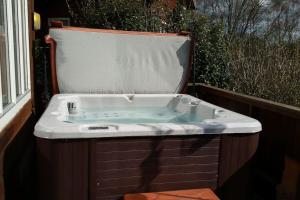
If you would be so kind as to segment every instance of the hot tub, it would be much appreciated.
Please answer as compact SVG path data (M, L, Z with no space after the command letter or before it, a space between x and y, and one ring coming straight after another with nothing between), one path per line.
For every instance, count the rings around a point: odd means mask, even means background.
M51 139L97 138L159 136L167 135L171 136L182 135L219 134L248 133L255 133L261 131L261 126L259 122L253 119L213 105L191 96L179 94L124 94L104 95L96 94L92 95L80 94L61 94L53 97L45 113L36 125L34 133L36 137Z
M165 191L206 187L216 190L229 189L228 181L238 174L238 181L247 181L249 173L239 172L249 161L256 151L261 124L256 120L213 105L191 96L184 95L192 64L192 39L188 33L173 34L133 32L65 27L67 28L52 28L45 41L51 45L51 69L53 94L58 94L53 96L46 110L36 125L34 133L37 142L38 200L119 200L127 193Z
M53 97L46 111L36 125L34 134L37 138L40 178L39 186L41 194L40 199L101 199L105 200L120 199L125 193L170 190L206 187L214 189L221 187L224 181L251 158L256 149L258 133L261 129L261 124L256 120L213 105L188 95L168 94L124 94L120 95L78 94L61 94Z

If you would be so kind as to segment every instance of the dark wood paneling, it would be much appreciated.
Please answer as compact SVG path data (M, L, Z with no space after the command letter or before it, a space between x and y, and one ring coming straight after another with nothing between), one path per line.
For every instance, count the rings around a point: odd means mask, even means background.
M218 99L219 99L219 102L223 102L221 104L225 103L226 105L226 99L228 99L235 102L236 104L240 104L240 103L249 105L266 110L272 111L276 113L278 115L291 116L289 117L300 119L300 108L298 107L288 105L268 100L248 95L242 94L227 90L215 87L197 83L196 86L195 90L197 91L197 95L203 99L206 100L212 99L210 100L214 101ZM188 91L192 92L193 88L192 84L188 84L190 86ZM230 109L234 109L235 108L240 109L233 104L232 108L228 108Z
M218 154L213 155L197 156L186 156L168 157L164 157L159 153L161 152L153 152L158 154L153 154L153 157L148 157L150 158L146 161L149 161L148 165L153 164L159 164L159 166L166 166L183 165L187 163L199 164L216 163L218 162ZM122 168L133 168L144 164L145 160L148 156L152 156L148 152L147 156L142 159L132 160L133 159L123 160L97 160L96 165L97 169L101 170L114 169L120 167L118 166L122 166ZM158 161L160 162L159 163L155 163L159 160L154 156L159 156L157 157L162 158L164 159Z
M52 95L58 94L59 92L58 84L57 80L56 61L56 45L57 45L55 40L48 35L46 36L45 37L45 42L50 45L50 60L51 78L51 83Z
M169 150L181 148L181 154L190 154L193 149L199 146L205 149L210 148L215 148L219 143L219 138L217 137L208 142L207 139L208 135L203 135L201 136L190 136L192 137L187 136L184 140L176 138L168 137L167 141L164 140L164 137L154 137L150 140L144 137L140 137L138 141L133 140L129 139L125 140L124 139L116 140L96 140L96 146L97 144L96 152L100 153L107 152L117 151L121 152L128 151L130 147L134 145L135 151L141 150L148 151L153 149L153 140L159 140L158 147L164 147L165 150Z
M32 200L36 199L35 187L36 185L36 177L35 154L35 142L33 134L32 134L36 120L31 116L10 143L5 149L3 162L3 172L5 187L5 200L11 200L28 199Z
M232 196L223 195L237 188L227 183L238 182L247 182L249 171L239 172L245 167L255 151L257 143L258 134L233 134L231 135L222 135L166 136L155 137L111 138L79 140L56 140L38 139L39 187L39 199L54 199L59 200L88 199L93 200L97 199L110 200L122 199L123 195L127 193L132 193L164 191L199 188L207 187L213 189L217 189L223 196L222 200L231 199ZM246 187L239 184L240 191Z
M249 193L252 193L250 185L251 181L251 168L253 164L253 157L257 149L259 137L259 134L233 134L231 135L225 135L221 136L220 156L219 175L219 183L218 193L222 199L243 199L245 200L250 198Z
M215 163L209 164L188 164L188 163L183 165L167 166L161 166L162 171L166 171L171 174L177 173L182 174L187 173L185 172L194 173L198 173L198 171L202 171L202 174L208 173L209 174L213 172L214 173L218 171L218 167ZM140 176L140 169L138 168L124 168L120 169L109 169L105 171L105 174L103 174L102 170L96 170L97 176L100 176L100 174L103 179L108 179L111 177L119 177L121 178L130 176L133 177Z
M99 157L100 157L105 160L112 160L110 161L118 160L120 161L125 160L137 160L145 158L149 153L149 150L130 150L128 151L119 151L117 155L114 151L108 152L104 152L96 153L98 158ZM177 149L179 148L176 148L172 149L164 149L164 150L161 155L163 157L172 157L172 158L181 156L188 153L191 150L187 148L183 148ZM196 156L201 156L214 155L218 154L218 148L216 147L203 147L203 151L199 152L194 152L191 156L195 157Z
M37 141L38 165L39 185L38 187L39 199L48 200L88 200L88 140L52 140L42 139L38 138Z
M90 183L90 189L95 192L95 196L91 199L119 199L126 193L138 192L157 191L185 189L191 188L208 187L215 189L217 186L218 175L219 145L220 140L219 136L207 135L200 136L176 137L129 138L115 139L93 140L95 152L90 155L95 158L91 166L96 165L97 169Z
M254 155L257 149L258 144L259 134L234 134L230 135L224 135L220 137L222 137L220 150L219 181L219 185L222 186L225 182L248 162Z
M251 171L252 177L247 181L248 187L254 190L249 194L249 198L253 195L257 196L261 199L271 200L283 195L292 193L296 194L295 188L300 188L300 175L297 181L282 183L284 174L287 174L286 170L294 167L289 165L291 162L284 161L288 158L292 159L296 163L300 166L300 150L299 146L300 132L300 108L271 101L251 96L240 94L230 91L221 89L214 87L201 84L197 84L196 89L198 95L201 99L240 113L250 116L259 120L262 124L263 129L260 135L259 143L257 151L251 164L246 164L251 168L246 170ZM278 186L284 184L286 188L284 190L278 191ZM244 173L244 167L236 173ZM235 181L238 188L242 182ZM190 87L190 91L193 91L192 87ZM293 198L290 200L295 200L298 198ZM298 170L298 174L300 174L300 170ZM232 179L238 180L234 178L229 178ZM235 182L233 181L226 181L229 182Z

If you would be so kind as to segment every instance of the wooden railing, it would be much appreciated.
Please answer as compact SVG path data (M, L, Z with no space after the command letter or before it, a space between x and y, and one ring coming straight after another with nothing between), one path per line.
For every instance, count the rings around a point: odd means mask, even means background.
M259 196L264 199L284 199L293 200L300 199L300 108L274 102L259 98L233 92L202 84L196 84L195 88L191 83L189 87L190 94L196 95L201 99L206 101L231 110L254 118L261 122L263 129L260 135L260 140L258 149L254 159L254 165L252 169L254 174L252 182L253 190L254 194Z

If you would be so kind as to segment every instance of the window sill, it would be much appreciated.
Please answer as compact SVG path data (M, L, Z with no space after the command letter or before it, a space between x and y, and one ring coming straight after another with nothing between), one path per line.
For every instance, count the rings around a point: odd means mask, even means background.
M31 95L30 91L27 91L26 93L18 98L16 103L12 103L6 106L3 111L3 114L0 115L0 134L2 131L2 129L15 117L19 110L21 110L24 105L31 99ZM1 133L0 135L1 138Z
M29 94L27 94L13 107L4 115L0 118L0 123L2 127L1 126L0 133L0 152L2 152L9 143L11 141L24 125L31 115L32 113L32 104L30 96L30 92Z

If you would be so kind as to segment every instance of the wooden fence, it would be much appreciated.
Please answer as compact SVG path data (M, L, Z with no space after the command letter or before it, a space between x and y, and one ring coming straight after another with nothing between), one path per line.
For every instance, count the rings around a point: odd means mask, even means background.
M266 100L221 89L214 87L201 84L196 84L196 86L189 85L189 90L191 94L196 95L201 99L206 101L231 110L254 118L258 120L262 123L263 130L260 135L259 145L252 166L253 176L250 182L252 191L250 194L255 196L249 199L268 199L278 199L293 200L300 199L300 108L287 105Z

